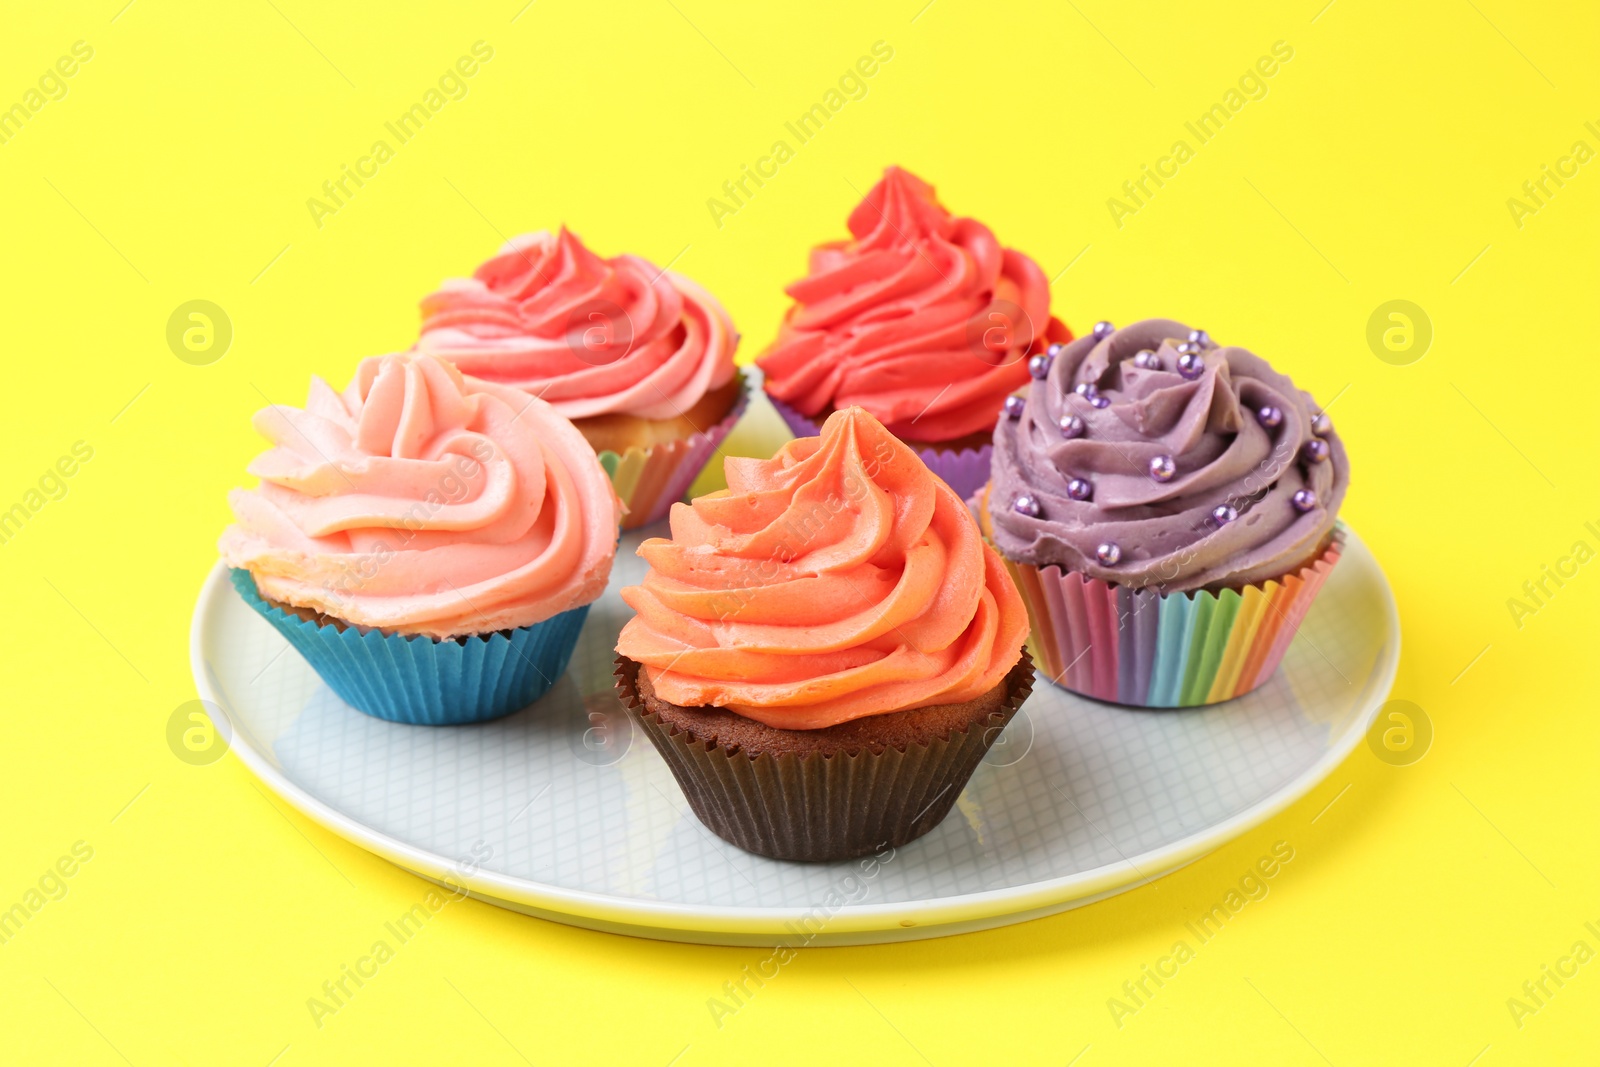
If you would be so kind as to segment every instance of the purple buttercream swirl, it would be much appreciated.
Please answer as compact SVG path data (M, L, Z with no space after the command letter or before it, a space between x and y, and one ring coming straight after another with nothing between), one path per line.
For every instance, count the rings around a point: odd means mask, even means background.
M1348 460L1340 442L1313 399L1244 348L1189 341L1191 328L1170 320L1149 319L1106 334L1079 338L1057 351L1046 377L1031 384L1020 418L1002 418L996 428L989 505L996 547L1011 560L1040 567L1055 565L1115 584L1174 592L1242 586L1281 577L1310 560L1326 544L1348 485ZM1084 430L1070 437L1063 433L1063 419L1076 415ZM1018 497L1032 498L1019 510Z

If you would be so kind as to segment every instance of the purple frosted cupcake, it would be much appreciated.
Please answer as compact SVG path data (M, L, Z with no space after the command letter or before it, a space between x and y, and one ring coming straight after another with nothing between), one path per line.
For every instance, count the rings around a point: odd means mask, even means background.
M1270 678L1339 552L1343 536L1335 518L1348 486L1348 462L1342 442L1314 400L1256 355L1240 347L1218 346L1203 332L1170 320L1150 319L1119 329L1100 322L1091 335L1052 349L1048 371L1021 397L1012 398L995 432L992 478L980 501L984 530L1011 567L1030 609L1036 662L1054 681L1075 692L1122 704L1163 707L1211 704L1247 693Z

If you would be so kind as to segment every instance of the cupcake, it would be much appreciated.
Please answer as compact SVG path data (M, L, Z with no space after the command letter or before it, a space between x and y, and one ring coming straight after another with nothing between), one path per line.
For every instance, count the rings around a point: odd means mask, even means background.
M455 279L422 301L421 350L451 360L466 374L538 396L572 421L598 454L626 507L625 528L632 528L663 518L673 502L680 500L742 414L746 399L744 381L733 365L738 336L725 310L709 293L687 278L630 255L601 259L564 227L557 236L544 231L513 239L469 279Z
M1009 576L961 501L910 450L861 407L831 414L819 436L793 440L769 460L725 459L729 488L672 509L670 539L650 538L638 550L651 566L642 584L621 592L635 612L617 641L619 693L676 777L695 814L712 831L742 849L777 859L830 861L895 847L927 833L944 818L984 753L1032 689L1026 612Z
M552 406L506 387L476 380L436 357L404 354L364 360L342 395L314 377L305 410L272 405L257 414L254 426L274 445L248 466L261 485L229 496L237 521L224 532L219 547L239 594L286 638L345 702L375 717L406 723L444 724L486 720L513 712L540 697L566 668L590 603L604 591L615 553L621 506L591 447Z
M758 360L769 397L797 437L813 436L832 411L860 405L915 452L965 500L988 480L992 432L1005 397L1028 382L1028 357L1073 336L1050 312L1049 282L1032 258L1001 245L992 232L975 219L953 216L936 200L933 187L903 169L890 167L848 219L852 240L825 243L811 251L809 275L787 287L794 302L775 341Z
M987 535L1007 562L1029 607L1034 655L1045 675L1073 692L1121 704L1156 707L1208 705L1248 693L1269 679L1340 552L1342 534L1335 518L1348 484L1347 455L1329 420L1310 396L1245 348L1215 345L1204 332L1169 320L1150 319L1117 330L1109 323L1044 357L1025 399L1013 398L995 432L992 483L978 502Z

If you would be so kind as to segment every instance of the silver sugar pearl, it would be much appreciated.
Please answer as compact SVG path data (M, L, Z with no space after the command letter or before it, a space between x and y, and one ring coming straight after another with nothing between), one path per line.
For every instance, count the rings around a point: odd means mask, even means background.
M1148 468L1150 476L1158 482L1164 483L1169 481L1176 475L1176 465L1172 456L1163 454L1154 457L1149 461Z
M1115 542L1105 542L1098 545L1096 549L1096 557L1103 564L1107 566L1114 566L1121 560L1122 554L1120 547Z
M1237 519L1238 515L1237 509L1230 505L1223 504L1216 507L1212 512L1212 519L1220 526L1225 525Z
M1071 414L1060 417L1059 427L1064 438L1072 439L1082 436L1086 430L1086 425L1081 417Z

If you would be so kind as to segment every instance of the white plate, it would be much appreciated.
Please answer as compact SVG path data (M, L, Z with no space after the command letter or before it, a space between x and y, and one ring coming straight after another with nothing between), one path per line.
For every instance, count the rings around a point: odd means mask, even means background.
M571 669L540 702L506 719L474 726L420 727L381 722L345 706L275 631L237 596L219 563L202 589L192 627L191 658L199 694L225 711L233 750L268 787L322 826L405 868L509 908L587 928L681 941L741 945L874 943L961 933L1039 917L1103 898L1183 866L1280 811L1328 775L1361 739L1396 676L1400 631L1392 593L1372 554L1354 534L1271 682L1243 698L1207 709L1149 711L1120 708L1077 697L1043 681L973 776L950 815L933 832L875 863L793 864L748 855L714 837L694 818L665 763L612 697L612 645L629 612L616 591L642 577L638 531L624 536L610 588L591 611Z

